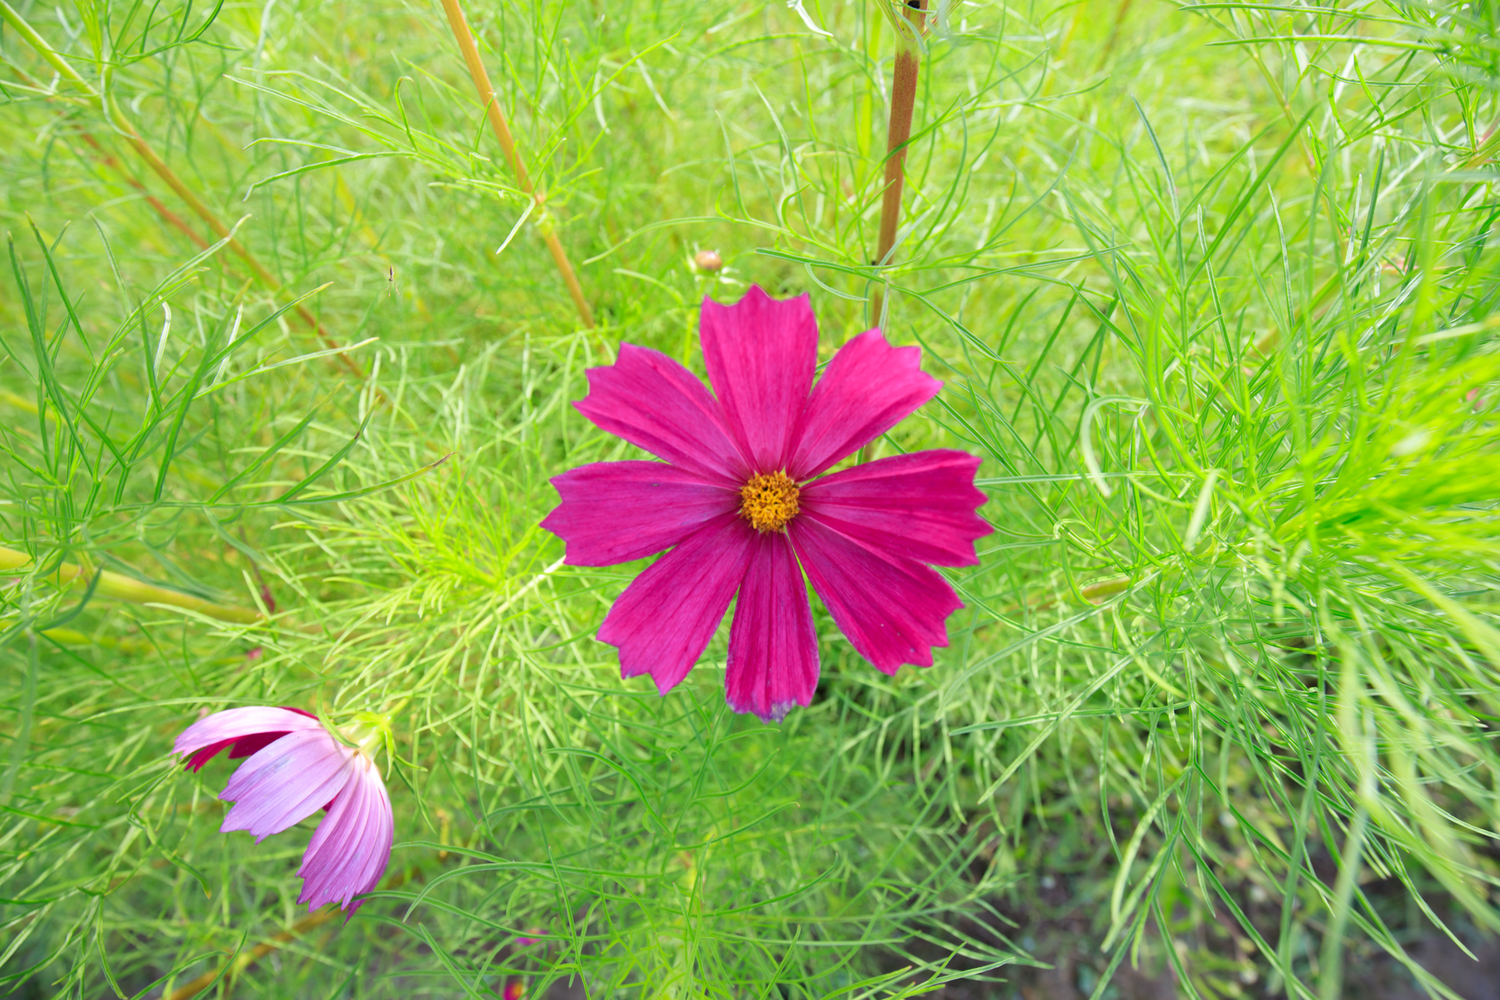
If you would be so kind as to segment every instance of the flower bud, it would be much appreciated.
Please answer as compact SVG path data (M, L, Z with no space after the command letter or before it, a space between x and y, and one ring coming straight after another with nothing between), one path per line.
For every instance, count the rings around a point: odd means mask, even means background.
M699 270L710 274L718 272L723 266L723 259L717 251L711 250L700 250L693 257L694 266Z

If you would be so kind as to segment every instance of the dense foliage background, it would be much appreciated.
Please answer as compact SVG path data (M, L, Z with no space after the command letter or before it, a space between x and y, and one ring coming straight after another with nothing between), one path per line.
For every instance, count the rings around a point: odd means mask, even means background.
M1500 594L1500 322L1496 318L1497 4L942 2L923 63L901 238L892 267L872 267L895 33L874 0L475 0L467 14L546 206L529 209L494 142L438 3L7 0L0 46L0 212L10 239L0 306L0 830L0 984L24 997L240 997L494 997L506 989L590 997L1287 996L1332 1000L1367 980L1446 991L1432 955L1485 950L1500 921ZM557 502L550 475L633 450L592 428L569 406L622 339L667 351L700 371L695 318L703 295L733 302L752 281L779 295L811 292L825 356L871 323L871 293L886 291L891 339L919 346L945 392L878 445L883 452L943 445L980 453L990 535L975 570L947 573L965 602L935 667L886 678L857 657L819 606L823 679L814 705L770 726L725 709L722 634L684 685L664 699L591 636L636 566L573 570L538 521ZM387 882L347 925L295 907L306 827L265 841L217 833L227 761L186 775L166 757L173 735L204 711L245 703L393 714L397 845ZM599 327L582 327L537 231L552 226L572 256ZM132 581L270 616L236 623ZM702 248L728 261L717 276L689 264Z

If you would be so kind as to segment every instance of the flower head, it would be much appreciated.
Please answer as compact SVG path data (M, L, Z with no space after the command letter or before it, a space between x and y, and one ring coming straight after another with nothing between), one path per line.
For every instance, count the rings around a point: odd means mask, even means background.
M553 479L562 501L541 524L565 541L568 565L608 566L672 549L633 581L612 606L597 637L618 648L623 676L650 674L663 694L681 682L707 645L735 594L739 595L730 634L725 692L732 708L773 721L810 700L819 678L818 650L804 574L852 645L877 668L893 675L902 663L931 666L933 646L947 646L945 618L963 605L931 565L976 565L973 541L993 530L974 511L987 499L972 485L979 458L960 451L936 450L889 457L827 475L828 469L887 431L935 395L942 384L921 371L917 348L893 348L876 329L858 335L836 352L816 386L817 326L807 296L778 302L755 286L733 307L704 300L700 335L712 394L684 367L661 353L623 343L615 365L588 370L590 394L574 406L593 423L664 460L608 462L581 466Z
M291 827L322 809L328 810L314 832L297 875L305 880L299 902L315 908L336 900L351 916L363 902L351 898L374 889L386 870L392 849L394 824L389 796L371 754L383 731L368 722L349 734L360 746L347 747L332 736L315 716L295 708L255 707L230 708L196 722L178 736L172 752L187 756L186 768L196 771L226 748L231 758L250 757L233 775L219 799L234 803L221 826L221 832L246 830L260 840Z

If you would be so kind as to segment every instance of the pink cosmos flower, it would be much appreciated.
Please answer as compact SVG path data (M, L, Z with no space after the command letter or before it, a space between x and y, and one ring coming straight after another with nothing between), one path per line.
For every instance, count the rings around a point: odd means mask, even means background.
M569 566L607 566L672 549L634 580L614 603L597 635L617 648L624 677L649 673L663 695L681 682L703 651L737 592L738 600L729 640L725 693L732 709L779 721L793 704L808 705L819 676L818 649L803 573L853 646L880 670L893 675L902 663L931 666L933 646L947 646L945 618L963 606L945 580L927 564L962 566L977 564L973 542L993 529L974 512L987 499L972 485L979 458L960 451L936 450L893 456L824 476L831 467L890 429L936 394L942 383L920 371L918 348L892 348L877 328L858 335L837 351L815 386L818 328L807 296L778 302L755 286L733 307L704 300L699 331L713 395L683 365L656 351L622 343L616 364L587 371L591 393L574 406L593 423L665 461L595 462L552 479L562 499L541 525L564 539Z
M228 709L199 720L178 736L172 752L188 756L185 768L196 771L226 748L231 758L250 757L233 775L219 799L235 803L221 824L221 832L246 830L260 840L291 827L322 809L328 810L312 836L298 873L305 883L298 901L314 909L335 900L351 917L364 901L350 902L355 895L373 890L385 872L391 853L394 825L390 800L379 771L364 747L352 748L339 743L312 714L297 709L256 706Z

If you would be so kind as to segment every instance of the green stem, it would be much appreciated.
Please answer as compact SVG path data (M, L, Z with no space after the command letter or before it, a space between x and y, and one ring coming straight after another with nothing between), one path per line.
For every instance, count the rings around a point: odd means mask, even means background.
M222 621L240 624L257 624L265 621L265 616L256 610L218 604L109 571L99 571L99 580L94 592L99 596L141 604L164 605L189 611ZM65 563L45 578L59 586L87 587L94 574L77 565ZM27 553L0 547L0 571L16 571L31 568L34 561Z
M283 288L278 279L231 234L231 230L168 165L145 139L113 99L100 92L80 74L5 0L0 0L0 19L12 27L61 76L84 92L84 103L100 112L141 158L206 225L215 236L226 241L229 249L241 258L261 283L274 294ZM328 347L337 346L307 307L300 303L294 307L299 316ZM341 351L338 356L356 377L363 379L364 370Z
M575 272L560 240L545 214L544 195L536 190L526 170L477 47L477 43L458 0L441 0L445 12L491 126L521 189L541 212L539 230L585 327L591 329L595 328L595 320Z

